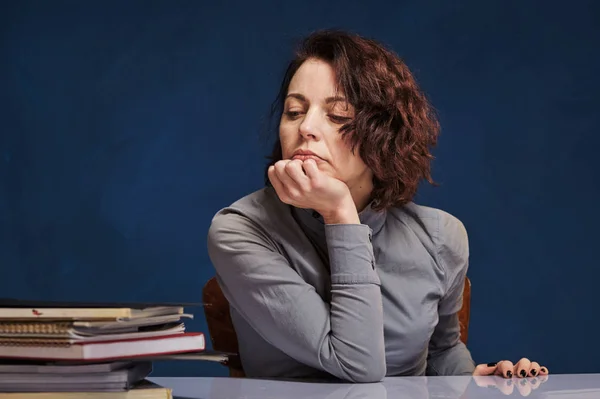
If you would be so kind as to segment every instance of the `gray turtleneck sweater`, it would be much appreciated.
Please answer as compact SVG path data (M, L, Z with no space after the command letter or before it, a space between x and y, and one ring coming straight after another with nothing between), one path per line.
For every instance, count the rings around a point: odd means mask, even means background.
M375 212L369 207L359 214L361 224L326 225L318 214L309 210L292 207L281 202L272 188L264 188L241 199L216 214L208 232L208 251L219 283L230 304L232 320L237 334L241 359L246 375L250 377L312 378L333 377L348 381L361 382L380 381L384 376L417 375L451 375L472 374L474 363L468 350L460 340L460 331L457 313L461 307L464 281L468 265L468 243L465 228L458 219L445 212L411 203L382 212Z

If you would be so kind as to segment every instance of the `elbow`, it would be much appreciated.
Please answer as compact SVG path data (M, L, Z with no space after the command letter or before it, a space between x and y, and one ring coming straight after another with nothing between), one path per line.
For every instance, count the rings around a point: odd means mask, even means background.
M372 358L360 364L358 364L353 367L346 368L345 377L346 380L353 383L376 383L381 381L386 376L387 370L385 355L380 358Z
M372 336L371 342L362 345L352 344L340 345L340 341L332 337L329 343L334 344L329 352L330 356L322 360L326 360L320 365L331 365L323 368L328 371L336 377L351 383L376 383L381 381L387 374L387 370L385 346L382 332L380 340L377 340Z
M363 372L358 373L354 373L351 377L351 381L355 383L376 383L382 381L386 374L386 367L384 361L383 366L380 365L372 366Z

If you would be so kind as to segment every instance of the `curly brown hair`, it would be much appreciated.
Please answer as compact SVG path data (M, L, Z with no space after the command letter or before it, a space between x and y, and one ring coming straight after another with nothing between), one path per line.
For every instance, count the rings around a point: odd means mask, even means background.
M313 33L305 38L296 49L295 56L288 66L278 94L271 108L271 117L280 118L291 79L306 59L318 59L331 65L335 73L337 89L345 95L348 101L355 109L355 118L340 128L340 132L353 151L358 147L359 155L373 173L372 206L376 211L402 205L412 200L416 194L419 183L424 179L435 185L431 175L431 162L433 158L430 149L436 145L440 128L434 110L417 84L407 65L395 54L377 41L346 32L334 30L322 30ZM267 167L282 159L282 152L279 139L277 139ZM265 181L269 184L265 170Z

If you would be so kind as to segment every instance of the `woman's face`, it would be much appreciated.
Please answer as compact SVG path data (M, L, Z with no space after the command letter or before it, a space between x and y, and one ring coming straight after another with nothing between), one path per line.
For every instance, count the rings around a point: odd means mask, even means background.
M280 123L279 130L283 159L304 159L311 158L316 159L319 170L346 183L350 189L366 190L372 187L372 173L359 156L354 154L339 132L340 127L354 117L354 108L347 103L343 93L336 92L334 71L328 63L315 59L309 59L302 64L293 77L289 86Z

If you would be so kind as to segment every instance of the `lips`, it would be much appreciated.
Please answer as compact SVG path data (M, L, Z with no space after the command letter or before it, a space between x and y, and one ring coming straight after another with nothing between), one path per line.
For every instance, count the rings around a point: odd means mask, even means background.
M304 161L305 160L309 159L313 159L316 161L323 161L323 159L313 152L308 150L298 150L293 153L292 158L292 159L296 159Z
M291 158L294 160L298 160L305 161L309 159L313 159L316 162L322 162L324 161L320 158L316 156L308 155L296 155Z

